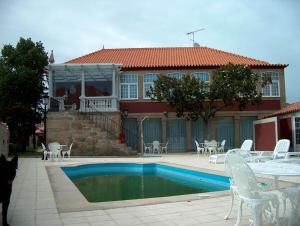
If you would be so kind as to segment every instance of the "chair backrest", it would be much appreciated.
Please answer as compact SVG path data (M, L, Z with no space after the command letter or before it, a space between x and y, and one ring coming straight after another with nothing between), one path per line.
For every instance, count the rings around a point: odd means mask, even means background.
M197 141L197 140L194 141L198 150L199 146L200 147L198 142Z
M223 140L221 143L221 147L224 148L225 146L226 140Z
M69 145L69 150L67 151L71 152L71 151L73 144L72 142L70 146Z
M225 167L225 171L226 175L230 177L231 179L232 177L232 172L229 164L228 163L228 156L237 152L237 149L230 149L232 150L228 150L227 154L226 152L224 163Z
M259 194L256 192L259 191L257 184L255 175L252 170L248 165L246 161L238 152L234 153L231 153L227 154L226 158L225 165L226 172L229 172L229 175L233 181L234 184L238 192L239 196L241 196L245 198L259 198Z
M160 145L164 148L167 148L169 141L168 139L167 142L166 141L165 145Z
M158 141L153 141L153 145L152 143L153 147L153 149L158 148L160 148L160 142Z
M253 142L252 140L245 140L241 146L240 149L246 151L250 152L252 148Z
M290 140L286 139L282 139L278 141L274 149L273 156L274 160L275 159L281 154L285 154L284 155L289 151L290 144Z
M213 147L217 147L217 141L215 140L213 140L211 141L209 146Z
M47 152L47 150L44 144L42 143L41 142L42 148L45 152L46 150Z
M60 144L57 142L51 142L53 143L49 143L48 146L49 150L52 152L58 152L61 148Z

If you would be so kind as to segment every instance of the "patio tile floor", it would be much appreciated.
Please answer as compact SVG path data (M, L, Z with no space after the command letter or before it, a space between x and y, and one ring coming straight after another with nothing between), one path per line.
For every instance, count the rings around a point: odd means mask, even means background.
M210 226L219 226L234 225L236 220L236 202L230 219L225 221L223 218L227 211L230 205L231 199L229 195L219 197L202 199L191 201L187 201L139 206L100 210L73 212L65 212L59 213L57 209L55 200L46 170L46 166L57 165L65 165L83 163L126 162L163 162L175 164L208 169L222 172L224 169L224 164L209 164L207 157L198 157L195 155L187 154L185 155L168 155L158 158L75 158L62 162L43 161L35 158L19 158L19 169L14 183L8 217L8 220L11 226L99 226L166 226L170 225L191 226L201 225ZM243 207L243 212L242 225L249 225L249 214L247 208ZM295 182L300 183L300 178L292 178ZM282 196L277 192L280 198Z

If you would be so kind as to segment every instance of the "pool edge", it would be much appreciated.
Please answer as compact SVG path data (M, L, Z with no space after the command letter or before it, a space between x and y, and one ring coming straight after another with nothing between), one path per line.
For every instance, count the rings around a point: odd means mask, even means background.
M57 208L59 213L70 212L84 211L95 210L101 210L119 208L138 206L168 203L199 200L202 199L219 197L228 195L230 194L228 190L184 195L141 199L128 200L116 201L105 202L89 203L86 199L70 179L63 171L60 166L47 166L46 169L49 179L55 200ZM168 163L161 161L163 162L156 162L156 164L161 164L169 166L177 167L196 171L208 173L212 173L217 175L224 176L221 171L217 171L183 166L178 164L172 164ZM85 164L72 164L70 166L87 165ZM143 162L138 164L144 164Z

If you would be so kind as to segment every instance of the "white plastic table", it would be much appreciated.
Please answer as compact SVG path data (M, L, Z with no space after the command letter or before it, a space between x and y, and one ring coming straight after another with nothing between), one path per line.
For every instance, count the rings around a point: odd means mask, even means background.
M281 176L285 176L289 177L300 176L300 161L295 162L295 161L284 160L278 161L274 160L276 161L271 161L263 163L247 163L250 167L256 174L260 174L274 176L275 186L276 189L278 189L278 178Z

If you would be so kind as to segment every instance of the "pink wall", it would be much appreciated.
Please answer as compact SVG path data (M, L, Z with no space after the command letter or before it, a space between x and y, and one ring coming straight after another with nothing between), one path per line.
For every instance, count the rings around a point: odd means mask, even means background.
M128 108L129 113L145 113L158 112L162 112L166 111L169 112L173 112L176 110L172 108L165 102L143 101L144 102L136 101L121 101L120 104L120 110L123 110L125 107ZM264 100L258 105L253 105L249 104L244 111L254 111L279 110L280 108L280 100ZM226 108L222 111L239 111L238 107L236 106L231 106Z
M273 151L276 144L276 130L275 125L276 127L275 120L274 122L270 122L258 124L255 124L255 150L260 151Z

